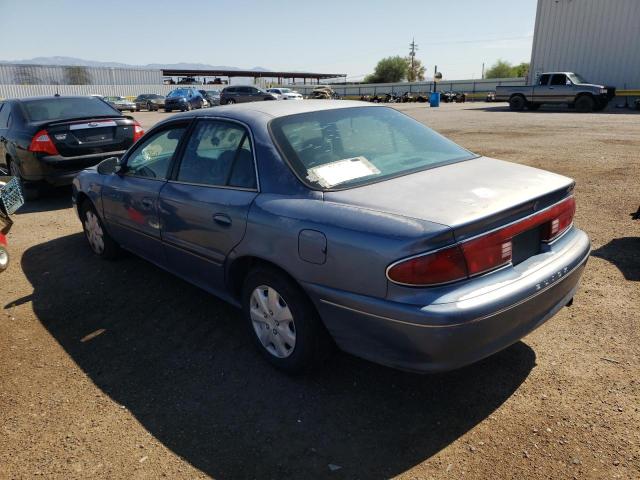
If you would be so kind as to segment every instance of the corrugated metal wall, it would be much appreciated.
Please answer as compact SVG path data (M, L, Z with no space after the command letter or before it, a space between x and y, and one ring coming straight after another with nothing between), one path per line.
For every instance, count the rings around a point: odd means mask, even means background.
M53 95L57 92L61 95L89 95L93 94L106 95L136 96L143 93L154 93L165 95L180 85L163 85L159 83L154 84L138 85L8 85L0 84L0 98L19 98L44 95ZM432 91L434 85L430 82L404 82L391 84L371 84L351 86L333 86L332 88L340 95L356 96L389 93L396 93L401 94L405 92L422 93ZM526 82L524 78L505 78L501 79L479 80L460 80L439 82L437 86L438 91L486 92L495 90L496 85L524 85ZM305 95L318 85L284 85L293 88ZM208 90L221 90L226 85L198 85L197 88Z
M0 64L0 84L5 85L135 85L162 84L161 70L127 68L116 68L73 66L57 66L10 64Z
M616 87L620 89L640 89L640 0L538 0L530 73L530 81L534 81L537 75L545 71L573 71L580 74L592 82Z

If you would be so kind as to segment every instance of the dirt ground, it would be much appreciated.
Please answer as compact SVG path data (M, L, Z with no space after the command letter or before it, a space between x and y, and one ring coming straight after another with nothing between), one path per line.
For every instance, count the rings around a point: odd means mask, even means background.
M566 111L511 112L500 104L444 105L439 109L413 104L398 107L473 151L558 172L577 179L577 226L589 232L594 247L575 303L514 346L478 364L447 374L424 376L398 372L339 353L322 370L304 377L288 377L270 368L255 351L235 309L132 255L116 262L102 262L88 251L66 189L24 206L9 237L13 263L0 281L0 478L303 478L555 478L640 479L640 223L629 218L640 202L640 115L631 113L578 114ZM162 112L135 114L146 128L168 115Z

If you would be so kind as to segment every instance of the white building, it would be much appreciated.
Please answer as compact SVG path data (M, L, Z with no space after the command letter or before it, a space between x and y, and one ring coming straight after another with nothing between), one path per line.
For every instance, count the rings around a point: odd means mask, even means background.
M533 83L539 74L545 71L572 71L578 73L591 82L615 87L619 89L640 89L640 0L538 0L529 81Z

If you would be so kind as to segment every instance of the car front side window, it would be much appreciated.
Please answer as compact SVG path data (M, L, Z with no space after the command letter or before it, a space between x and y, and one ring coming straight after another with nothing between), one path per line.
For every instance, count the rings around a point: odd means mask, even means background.
M125 174L133 176L150 178L163 180L167 178L170 164L176 149L182 136L186 130L186 126L177 126L159 132L152 136L138 147L128 158L126 165Z
M197 125L187 143L182 158L176 180L181 182L223 187L221 186L252 189L256 188L255 170L250 139L245 128L233 123L217 121L202 121Z

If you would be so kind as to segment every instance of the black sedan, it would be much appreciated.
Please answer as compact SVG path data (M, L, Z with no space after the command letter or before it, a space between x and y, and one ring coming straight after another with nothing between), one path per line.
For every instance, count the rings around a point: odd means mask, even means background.
M55 96L5 100L0 102L0 164L21 180L24 193L30 199L35 198L43 184L58 185L70 184L76 173L85 168L95 165L107 157L122 155L144 132L140 124L130 117L126 117L100 98L90 97Z
M161 95L155 94L142 94L137 96L134 102L136 107L136 111L140 111L141 109L145 109L149 111L157 111L165 106L165 97Z

